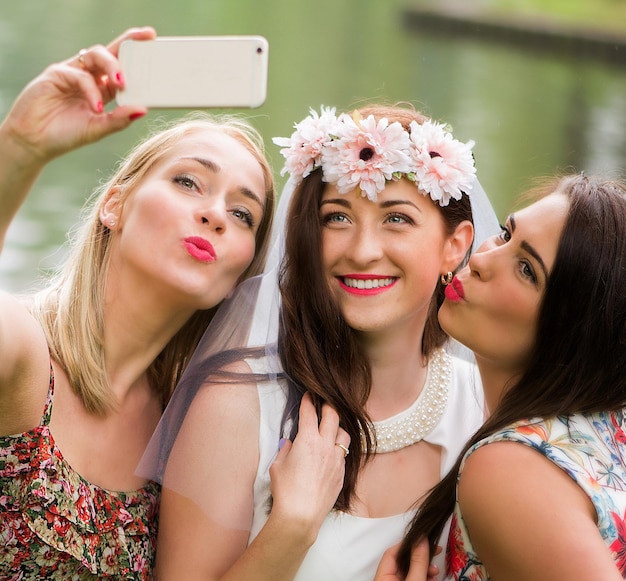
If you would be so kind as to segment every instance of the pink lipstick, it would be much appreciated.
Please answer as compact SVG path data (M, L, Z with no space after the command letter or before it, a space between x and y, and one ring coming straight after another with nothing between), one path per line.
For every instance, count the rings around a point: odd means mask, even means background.
M444 292L446 298L452 302L459 302L463 300L465 296L463 286L460 280L455 276L452 280L450 284L446 286Z
M217 258L215 250L209 241L201 237L196 236L192 236L184 239L184 244L187 251L192 257L202 262L214 262Z
M396 282L398 278L374 274L350 274L336 277L341 288L349 293L359 295L374 295L384 292L393 286Z

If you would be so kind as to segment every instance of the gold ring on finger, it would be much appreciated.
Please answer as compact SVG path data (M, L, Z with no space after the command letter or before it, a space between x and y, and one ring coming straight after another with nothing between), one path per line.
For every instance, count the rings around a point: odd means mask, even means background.
M87 69L84 57L87 52L87 50L85 49L81 49L78 54L78 62L80 66L84 69Z
M349 453L349 448L345 446L340 443L335 443L335 447L336 446L342 449L344 453L344 459Z

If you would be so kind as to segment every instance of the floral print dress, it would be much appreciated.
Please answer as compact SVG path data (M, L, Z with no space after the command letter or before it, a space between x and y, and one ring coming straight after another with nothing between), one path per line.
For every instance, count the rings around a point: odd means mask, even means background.
M461 466L460 474L467 458L474 450L489 443L501 441L513 441L527 445L545 456L568 474L590 498L597 513L599 531L610 550L622 577L626 578L626 409L617 411L562 416L546 420L537 419L522 421L479 442L468 451ZM446 557L446 577L460 581L481 581L490 579L486 569L476 554L457 501L452 519Z
M55 378L51 370L49 390L41 423L37 428L18 435L0 437L0 580L21 581L40 579L68 580L124 579L133 580L151 579L156 543L157 513L160 489L158 484L151 482L134 492L110 492L86 481L68 465L55 443L49 429Z

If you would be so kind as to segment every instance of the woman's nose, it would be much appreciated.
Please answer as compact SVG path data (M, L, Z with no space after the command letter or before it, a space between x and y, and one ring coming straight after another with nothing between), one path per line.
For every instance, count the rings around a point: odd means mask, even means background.
M349 258L358 264L367 264L380 259L384 253L382 242L374 229L366 228L358 228L350 242L348 254Z
M215 203L205 207L200 212L200 219L202 224L219 233L225 231L227 221L226 220L226 208L219 203Z
M468 264L470 271L481 279L486 279L491 273L493 267L494 253L497 252L498 247L493 239L490 238L484 242L470 258Z

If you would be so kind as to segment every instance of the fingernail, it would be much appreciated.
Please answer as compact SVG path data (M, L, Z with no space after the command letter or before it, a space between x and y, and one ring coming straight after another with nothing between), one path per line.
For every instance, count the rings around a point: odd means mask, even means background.
M119 84L122 85L124 84L124 80L123 76L121 72L117 72L119 73L116 73L116 79Z
M278 449L281 450L284 446L285 442L286 444L287 439L283 438L282 437L279 441L279 444Z
M146 114L143 112L137 112L130 115L129 118L131 121L135 120L144 116Z
M99 101L97 104L97 111L100 113L102 113L104 109L104 105L102 101Z

